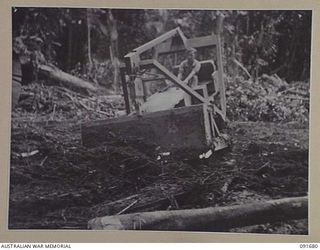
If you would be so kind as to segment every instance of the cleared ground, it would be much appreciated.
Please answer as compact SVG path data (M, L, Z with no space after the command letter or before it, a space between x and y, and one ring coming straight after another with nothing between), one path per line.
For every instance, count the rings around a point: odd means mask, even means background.
M207 160L179 160L169 159L157 160L152 153L142 146L135 148L115 139L95 148L81 147L80 126L75 123L65 122L37 123L13 122L11 150L12 148L10 176L10 205L9 228L14 229L29 228L38 229L42 228L59 229L86 229L88 220L97 216L112 215L131 205L124 213L170 209L196 208L212 206L225 206L263 200L308 195L308 129L304 126L294 123L248 122L229 122L228 132L232 139L232 145L230 149L218 153ZM232 230L239 232L247 232L307 234L307 219L266 225L260 225ZM21 154L35 152L33 156Z

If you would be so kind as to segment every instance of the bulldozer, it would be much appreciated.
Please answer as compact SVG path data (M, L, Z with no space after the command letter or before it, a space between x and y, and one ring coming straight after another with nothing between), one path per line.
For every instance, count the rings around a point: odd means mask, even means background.
M143 144L155 150L158 155L187 155L191 157L207 158L215 152L228 147L228 136L223 131L226 121L226 100L223 69L221 36L222 24L222 18L218 17L215 29L211 35L192 38L187 38L179 27L173 29L129 52L124 58L124 62L120 67L121 80L126 112L125 116L81 124L82 142L85 146L96 146L106 141L110 140L110 136L120 138L133 145ZM215 53L207 52L207 54L216 54L214 59L199 60L201 67L197 74L199 84L195 87L190 87L177 77L177 71L179 59L184 52L191 48L202 51L215 50ZM150 84L163 81L168 85L155 93L150 94ZM190 103L184 102L186 94L192 99Z

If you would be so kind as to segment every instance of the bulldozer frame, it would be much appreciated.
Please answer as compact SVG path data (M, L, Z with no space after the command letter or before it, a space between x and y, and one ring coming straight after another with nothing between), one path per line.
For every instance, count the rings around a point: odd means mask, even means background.
M108 139L108 130L116 131L118 136L134 143L138 140L157 147L162 152L176 152L187 151L194 155L198 155L209 150L216 151L227 147L226 137L222 132L223 126L226 121L226 101L222 57L221 31L222 27L222 17L218 16L215 30L211 35L187 39L179 27L178 27L134 49L124 57L125 62L120 65L120 73L127 117L120 117L83 125L82 139L84 144L91 145ZM206 74L207 82L199 82L199 86L195 88L188 86L158 60L159 56L180 53L190 48L200 49L205 48L216 48L216 60L200 61L202 66L207 65L215 69L215 61L218 69ZM160 79L168 80L191 97L192 101L191 105L170 108L166 110L158 110L147 112L141 111L141 104L148 104L148 83ZM145 79L141 76L146 72L156 77ZM139 76L140 80L139 89L136 80ZM207 91L211 88L215 91Z

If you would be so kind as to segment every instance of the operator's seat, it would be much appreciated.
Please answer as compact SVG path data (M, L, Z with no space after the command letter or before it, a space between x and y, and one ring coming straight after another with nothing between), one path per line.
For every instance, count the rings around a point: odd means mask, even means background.
M216 70L216 68L213 60L206 60L204 61L200 61L201 67L198 73L197 72L199 82L203 82L208 81L212 79L211 76Z
M200 85L207 85L208 93L209 96L214 93L217 88L216 83L214 79L214 75L216 71L216 67L214 61L212 60L206 60L204 61L200 61L201 67L198 73L197 72L199 86Z

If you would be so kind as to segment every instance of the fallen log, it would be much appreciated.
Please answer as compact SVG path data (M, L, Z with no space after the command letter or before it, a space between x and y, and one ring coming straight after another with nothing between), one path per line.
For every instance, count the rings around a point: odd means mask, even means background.
M295 219L302 219L308 217L308 201L307 197L299 197L295 198L288 198L242 205L238 205L226 207L214 207L199 209L195 209L168 211L161 211L129 214L101 217L93 219L88 222L88 228L95 230L157 230L180 231L226 231L231 228L247 226L279 221L285 221Z
M84 91L89 92L87 91L95 92L98 90L97 89L93 84L89 82L72 75L69 74L55 67L53 67L46 65L39 65L39 73L44 76L58 81L64 84L65 87Z

